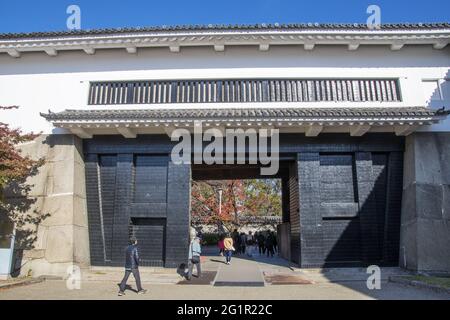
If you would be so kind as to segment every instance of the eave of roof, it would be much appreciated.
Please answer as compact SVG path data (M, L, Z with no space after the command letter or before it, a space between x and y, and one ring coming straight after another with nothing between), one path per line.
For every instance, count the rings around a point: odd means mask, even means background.
M56 56L61 50L82 50L91 55L98 49L113 49L124 48L130 53L135 54L139 48L160 47L169 47L170 51L175 53L179 52L181 47L194 46L214 46L216 51L223 51L226 46L249 45L259 45L261 51L267 51L271 45L303 45L306 50L312 50L315 45L348 45L349 50L356 50L361 45L391 45L391 50L399 50L405 45L413 44L432 45L436 49L441 49L447 46L450 41L450 23L427 23L425 24L385 24L375 29L370 29L366 24L278 24L234 25L181 26L130 28L25 33L7 34L0 34L0 52L7 52L10 56L18 58L24 52L31 52L44 51L50 56Z
M234 109L230 108L220 109L154 109L118 110L75 110L71 109L56 113L40 114L46 119L54 123L87 122L112 122L117 121L144 122L153 121L162 122L173 121L180 122L205 121L212 120L217 121L242 120L265 120L272 119L272 121L289 120L296 119L296 121L309 121L313 119L323 120L328 119L342 120L343 119L399 119L436 120L446 116L450 112L444 109L436 110L422 107L378 108L353 108L270 108Z
M328 132L341 132L346 129L353 136L360 136L376 127L383 131L394 132L398 135L408 135L421 126L436 123L445 118L450 113L443 108L439 110L434 110L422 107L380 108L276 108L242 109L166 109L112 110L67 110L55 113L40 114L56 127L63 128L84 139L91 138L101 130L106 130L111 134L120 134L127 138L134 138L139 134L148 134L150 130L162 130L170 136L175 128L184 128L195 131L195 127L204 126L217 128L222 132L227 128L267 128L285 130L300 130L310 137L316 136L327 128Z

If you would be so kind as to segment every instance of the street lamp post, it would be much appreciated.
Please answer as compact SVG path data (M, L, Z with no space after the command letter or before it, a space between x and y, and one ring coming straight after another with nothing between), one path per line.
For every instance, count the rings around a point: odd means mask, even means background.
M223 189L221 188L218 189L219 199L219 219L220 219L222 211L222 199ZM220 234L220 226L221 222L219 220L218 227L218 231Z

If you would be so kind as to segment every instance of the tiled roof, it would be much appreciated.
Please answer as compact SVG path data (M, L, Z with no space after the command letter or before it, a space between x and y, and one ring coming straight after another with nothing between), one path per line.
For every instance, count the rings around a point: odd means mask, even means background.
M239 219L240 223L257 224L278 224L282 222L282 217L280 216L255 216L243 215L245 216L240 216ZM193 216L192 218L192 222L198 224L213 224L217 225L217 222L214 222L211 218L211 216Z
M113 34L133 33L148 32L162 32L201 31L207 31L259 30L341 30L345 31L360 30L369 30L366 24L362 24L356 23L352 24L348 23L344 24L317 23L267 24L262 23L260 24L220 24L198 25L154 26L146 27L136 27L114 28L86 30L62 31L37 32L25 33L6 33L0 34L0 39L40 38L49 37L74 36ZM442 23L403 23L381 24L380 30L393 31L418 30L450 29L450 23L444 22Z
M247 109L169 109L109 110L66 110L62 112L55 113L41 114L46 119L53 122L64 121L85 121L108 120L175 120L212 119L218 120L223 119L241 119L294 118L361 118L376 118L380 117L387 118L405 118L412 117L414 118L444 116L450 112L442 109L437 110L421 107L407 107L393 108L389 107L381 108L372 108L366 107L364 108L271 108Z

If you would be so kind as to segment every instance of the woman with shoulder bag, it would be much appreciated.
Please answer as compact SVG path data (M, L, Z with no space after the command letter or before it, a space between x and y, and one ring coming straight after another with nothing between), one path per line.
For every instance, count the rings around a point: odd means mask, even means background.
M233 240L228 233L224 240L224 245L226 261L226 264L229 265L231 264L231 259L233 251L235 251Z
M200 257L201 255L201 251L200 238L196 236L191 242L189 248L189 266L187 279L191 281L193 269L194 264L196 267L197 273L197 277L200 278L201 276L201 261Z

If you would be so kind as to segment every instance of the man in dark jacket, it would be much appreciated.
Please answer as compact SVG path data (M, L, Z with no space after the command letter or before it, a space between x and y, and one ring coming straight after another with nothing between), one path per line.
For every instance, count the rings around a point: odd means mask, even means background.
M273 242L274 244L274 238L273 233L269 231L267 237L265 241L265 246L267 253L267 257L273 257L274 253L274 247Z
M147 290L144 290L141 285L139 269L139 256L137 244L137 239L133 237L130 240L130 245L126 248L125 253L125 274L123 279L120 285L120 290L118 294L120 296L126 295L124 293L127 281L131 273L132 273L136 281L137 289L139 294L143 294L147 292Z

